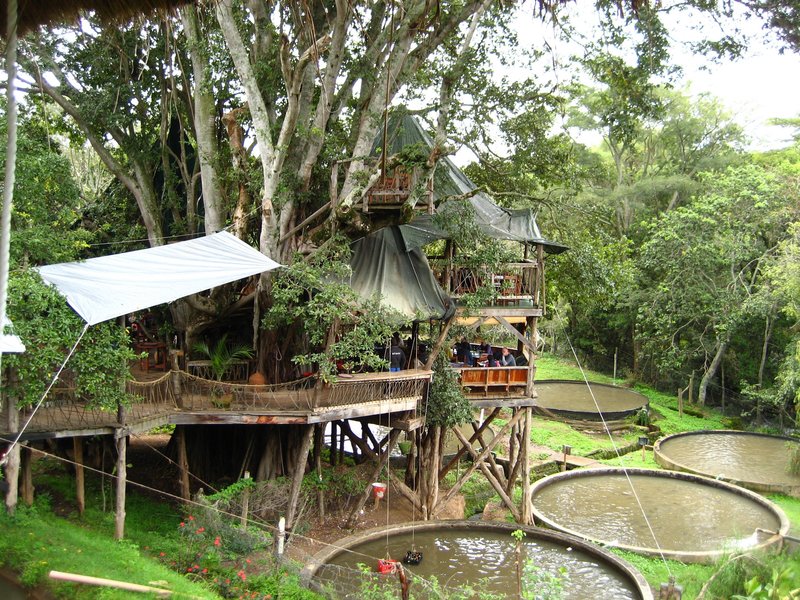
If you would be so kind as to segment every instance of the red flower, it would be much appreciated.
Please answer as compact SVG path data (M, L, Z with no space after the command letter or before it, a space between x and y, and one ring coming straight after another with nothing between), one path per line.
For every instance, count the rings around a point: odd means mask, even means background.
M185 522L181 522L180 525L180 527L185 527Z
M160 558L161 557L164 557L165 555L165 551L164 553L163 551L159 553Z
M207 568L203 568L201 572L204 574L207 574L208 573L208 569Z
M241 571L238 571L237 575L243 582L246 581L246 575L244 570L239 570Z
M197 535L198 534L202 533L206 530L205 529L204 527L201 527L196 530Z
M246 559L246 563L249 564L251 564L251 559L247 558L249 559Z
M216 536L216 537L213 543L214 543L214 545L218 547L221 545L221 541L219 536Z
M188 518L189 521L193 521L194 519L195 518L191 515L189 515Z

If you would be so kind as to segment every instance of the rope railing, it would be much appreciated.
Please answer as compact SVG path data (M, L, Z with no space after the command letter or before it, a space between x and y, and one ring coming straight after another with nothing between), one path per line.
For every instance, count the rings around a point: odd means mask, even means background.
M279 384L252 385L243 383L225 382L207 379L178 370L174 376L180 377L182 394L181 408L191 410L272 410L276 411L309 410L313 409L316 392L314 388L315 378L309 377Z
M319 385L315 375L279 384L253 385L234 382L223 382L202 378L183 371L172 371L153 381L126 381L126 390L131 400L125 411L127 423L181 410L204 411L309 412L374 402L413 401L419 402L425 398L431 377L431 372L410 370L397 373L370 373L343 378L334 383ZM72 387L54 388L33 419L30 429L36 432L119 427L116 410L101 408L78 396ZM21 410L20 416L26 419L32 408Z

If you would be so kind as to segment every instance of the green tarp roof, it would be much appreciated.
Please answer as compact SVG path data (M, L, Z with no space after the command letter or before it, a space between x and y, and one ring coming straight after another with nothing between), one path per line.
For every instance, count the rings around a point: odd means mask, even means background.
M442 319L449 318L454 312L454 303L440 287L421 248L432 241L449 237L447 233L437 226L432 215L420 214L404 225L383 228L352 243L351 274L350 284L364 299L379 295L383 302L414 320ZM448 200L474 191L476 187L448 157L439 160L434 176L434 200L438 211L449 202L466 202L472 207L477 225L484 234L494 239L543 244L548 252L558 253L564 251L566 247L544 240L538 228L531 209L511 210L497 206L486 193L478 192L466 200ZM415 119L408 115L391 117L388 127L387 155L395 155L408 145L421 144L428 149L433 147L433 142ZM372 149L377 154L382 142L379 138Z

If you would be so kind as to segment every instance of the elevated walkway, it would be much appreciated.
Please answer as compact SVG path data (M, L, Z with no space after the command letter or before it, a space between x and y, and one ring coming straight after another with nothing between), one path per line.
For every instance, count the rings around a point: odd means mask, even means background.
M30 420L21 441L112 434L121 427L133 433L140 433L162 425L242 424L251 425L276 424L312 424L353 418L402 413L416 410L427 394L432 375L431 371L415 369L392 373L372 373L353 375L331 384L318 386L313 378L272 385L251 385L208 380L183 371L171 371L152 381L128 381L126 387L133 400L129 406L124 407L122 423L117 411L101 410L78 398L68 389L57 390L34 414L30 409L20 412L20 424ZM17 432L2 431L0 437L7 439L16 437ZM2 423L7 423L3 410Z

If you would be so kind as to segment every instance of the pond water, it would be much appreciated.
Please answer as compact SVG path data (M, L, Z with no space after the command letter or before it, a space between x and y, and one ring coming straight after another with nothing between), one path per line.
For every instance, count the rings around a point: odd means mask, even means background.
M516 595L516 544L508 531L471 530L466 527L462 529L440 529L392 534L386 538L377 539L359 544L340 554L322 568L315 580L334 589L337 597L348 598L360 598L359 581L364 579L355 571L358 563L365 563L369 570L374 571L378 557L390 556L399 560L412 548L423 553L423 561L417 565L404 565L406 571L429 582L435 577L439 586L452 589L481 585L486 591L505 594L510 597ZM577 548L528 535L523 542L523 556L533 561L540 573L550 574L561 583L564 599L624 599L641 597L636 587L625 574L599 557ZM398 590L397 576L385 576L376 577L377 584ZM412 583L412 595L424 595L425 583L418 581ZM565 570L563 574L558 573L562 566Z
M553 483L533 488L534 513L558 528L604 544L649 549L659 547L666 552L710 552L754 546L757 542L756 527L776 532L781 526L780 517L766 505L758 502L744 490L731 490L732 486L717 487L713 481L710 486L698 478L694 480L677 478L665 472L644 472L640 470L626 476L622 471L575 472L576 477L553 477Z
M789 474L789 446L800 448L800 441L792 441L782 437L718 431L668 437L660 441L659 450L667 459L691 471L714 477L721 477L743 483L774 484L789 486L800 486L800 475Z
M573 381L544 381L534 383L535 390L538 395L536 405L552 411L564 413L579 413L587 417L600 412L616 417L635 412L648 404L648 399L634 390L602 384L592 383L588 386L585 382Z

